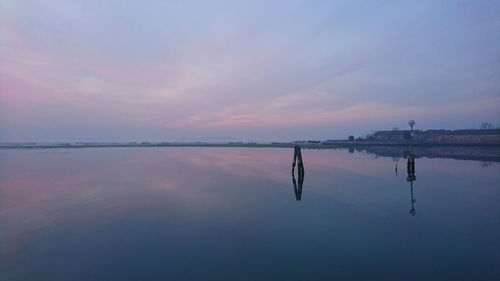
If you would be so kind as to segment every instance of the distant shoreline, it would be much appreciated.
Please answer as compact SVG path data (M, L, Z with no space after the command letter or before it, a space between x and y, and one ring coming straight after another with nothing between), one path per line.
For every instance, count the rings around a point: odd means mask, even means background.
M365 138L355 138L350 135L348 139L318 140L300 140L285 142L273 141L266 143L260 143L249 141L245 142L241 141L214 142L194 141L190 142L166 141L136 141L120 142L112 141L94 142L90 141L60 142L0 142L0 148L30 148L34 149L39 148L45 149L56 148L86 148L117 147L253 147L286 148L298 145L303 148L318 149L344 148L377 147L383 146L388 147L492 147L500 148L500 129L466 129L462 130L429 130L425 131L415 130L403 130L379 131Z
M348 141L340 142L340 141L333 144L306 144L284 143L97 143L77 144L73 143L69 144L27 144L23 143L15 144L0 144L0 149L45 149L68 148L108 148L159 147L231 147L280 148L292 148L296 145L306 149L324 149L347 148L381 147L409 147L410 143L378 142L369 142L365 141L361 142L355 141ZM500 149L500 145L492 144L440 144L436 143L432 144L418 144L413 144L414 147L475 147L496 148Z
M319 145L305 144L299 145L304 149L342 149L347 150L351 153L357 151L384 157L391 157L395 159L406 158L412 153L418 158L424 157L431 158L448 158L462 160L471 160L491 162L500 162L500 146L488 145L438 145L422 144L414 145L411 153L409 144L389 144L380 142L376 143L358 143L346 142L333 145ZM217 144L211 143L164 143L160 144L156 143L116 144L106 144L102 144L42 145L0 145L0 151L15 150L59 149L75 149L98 148L178 148L186 147L197 148L278 148L294 149L295 144L291 143L273 143L267 144L245 143L221 143Z

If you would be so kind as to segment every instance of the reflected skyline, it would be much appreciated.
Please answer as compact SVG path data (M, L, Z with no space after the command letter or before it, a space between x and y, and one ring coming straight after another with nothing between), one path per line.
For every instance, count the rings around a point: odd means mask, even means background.
M464 146L460 147L446 146L421 146L417 147L397 146L368 146L364 147L353 147L347 148L351 152L357 151L360 152L364 151L367 153L385 157L391 157L395 159L406 158L409 154L414 153L416 158L420 158L424 157L429 158L444 158L459 160L468 160L481 161L485 163L500 163L500 147L482 147Z

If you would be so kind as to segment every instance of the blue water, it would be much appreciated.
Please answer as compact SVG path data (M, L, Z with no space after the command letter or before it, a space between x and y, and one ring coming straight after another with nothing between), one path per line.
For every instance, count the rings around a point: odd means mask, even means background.
M480 161L426 158L416 159L416 181L407 182L406 160L343 150L302 150L305 172L299 202L295 192L291 171L293 149L267 148L98 148L94 149L0 150L0 280L500 280L500 164L486 165ZM412 206L411 184L414 201Z

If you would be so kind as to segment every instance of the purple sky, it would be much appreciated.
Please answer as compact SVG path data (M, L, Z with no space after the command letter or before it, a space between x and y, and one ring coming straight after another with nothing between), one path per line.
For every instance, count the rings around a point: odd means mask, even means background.
M257 141L346 138L350 134L358 136L382 129L407 128L408 119L416 119L416 129L461 128L477 128L486 121L500 126L500 1L218 1L118 1L60 0L28 1L0 0L0 142L21 141L224 141L228 140Z

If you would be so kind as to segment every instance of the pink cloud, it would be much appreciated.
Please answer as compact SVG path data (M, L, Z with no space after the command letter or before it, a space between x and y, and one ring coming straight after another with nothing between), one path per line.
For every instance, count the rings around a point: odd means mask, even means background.
M275 107L271 104L258 104L229 107L219 112L205 113L198 113L179 123L166 124L169 126L175 127L208 128L235 128L239 127L254 128L260 127L265 128L316 125L338 125L347 123L352 124L358 124L369 121L388 121L401 118L405 120L413 116L424 118L438 118L442 116L452 115L458 112L465 114L478 114L477 109L481 108L482 112L496 112L500 104L500 98L493 98L474 101L469 101L433 106L395 106L379 103L361 103L342 108L330 109L326 107L299 109L301 108L289 108L285 111L275 112Z

